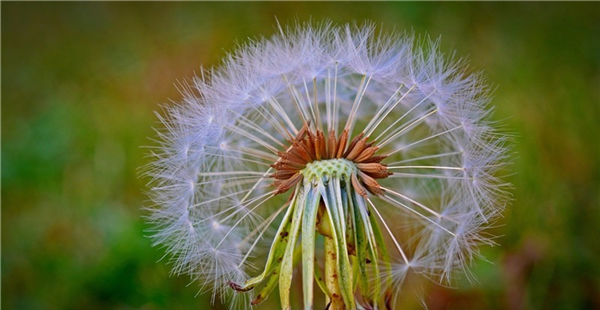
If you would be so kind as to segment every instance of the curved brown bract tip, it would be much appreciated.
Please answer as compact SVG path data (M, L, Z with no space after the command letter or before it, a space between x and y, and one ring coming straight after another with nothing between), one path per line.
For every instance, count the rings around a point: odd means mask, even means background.
M232 281L228 281L227 283L229 287L236 291L237 292L245 292L249 291L253 289L253 287L245 288L242 286Z
M387 157L383 155L375 155L379 148L372 142L368 142L369 137L362 133L358 134L348 143L349 129L344 129L337 139L334 131L330 131L326 139L322 130L311 131L309 123L305 123L286 151L278 152L279 160L270 166L277 171L269 175L276 180L273 185L277 187L275 195L284 193L299 183L303 179L301 171L310 163L315 161L333 159L344 159L354 162L359 171L358 178L355 174L352 179L352 185L360 196L366 197L368 191L378 196L382 192L376 179L385 178L391 174L385 165L379 163Z

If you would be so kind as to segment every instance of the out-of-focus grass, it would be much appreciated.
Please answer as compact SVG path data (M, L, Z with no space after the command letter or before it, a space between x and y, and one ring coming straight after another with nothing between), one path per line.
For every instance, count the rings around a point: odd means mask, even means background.
M209 308L209 296L194 297L199 287L185 277L168 277L169 267L164 261L156 263L164 254L161 249L152 248L143 231L149 227L143 222L144 181L137 178L137 168L147 163L142 146L154 144L146 137L152 137L157 104L181 98L173 82L191 78L201 65L212 66L239 42L250 36L271 35L277 19L283 23L298 20L330 18L337 22L371 19L389 28L407 29L442 37L442 48L469 56L473 70L484 69L491 83L497 86L493 103L507 130L517 134L513 169L514 203L506 209L505 218L494 231L501 246L481 250L492 263L480 262L473 268L481 283L473 286L463 283L459 289L434 288L425 299L432 309L600 309L600 147L599 143L600 91L600 6L596 3L124 3L2 3L2 306L7 309L96 309L119 308L170 309ZM277 304L275 296L270 299L272 307Z

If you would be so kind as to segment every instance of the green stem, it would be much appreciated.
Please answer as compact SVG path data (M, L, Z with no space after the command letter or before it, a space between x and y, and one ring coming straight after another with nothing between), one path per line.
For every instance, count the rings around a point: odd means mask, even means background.
M330 293L329 300L329 310L344 310L345 306L339 283L339 279L337 263L337 248L334 239L324 235L325 259L325 282L326 286Z
M339 283L339 279L337 263L337 248L335 240L332 237L332 228L330 224L329 216L324 203L321 203L319 210L319 222L317 225L317 230L324 238L324 247L325 253L324 257L325 261L324 271L326 292L327 298L326 303L329 305L328 310L344 310L345 306Z

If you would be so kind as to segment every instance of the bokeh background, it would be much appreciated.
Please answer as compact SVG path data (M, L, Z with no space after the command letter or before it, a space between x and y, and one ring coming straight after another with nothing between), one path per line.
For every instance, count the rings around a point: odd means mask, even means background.
M430 309L600 309L600 3L286 3L58 3L2 2L2 300L2 309L211 309L209 295L197 295L199 286L185 277L169 277L170 266L161 260L165 251L151 247L141 209L145 202L146 180L138 178L138 168L148 162L146 146L151 145L159 104L181 99L174 83L191 78L201 65L212 67L238 43L252 37L272 35L277 20L285 24L291 21L328 18L336 22L372 20L389 29L409 30L442 38L442 49L468 56L473 70L484 70L496 89L493 102L497 110L495 115L516 138L513 173L509 178L514 185L514 200L493 232L501 246L481 249L490 262L480 261L473 269L480 282L472 286L464 281L457 289L432 287L424 299ZM277 297L272 297L265 309L276 309ZM225 309L216 303L212 309Z

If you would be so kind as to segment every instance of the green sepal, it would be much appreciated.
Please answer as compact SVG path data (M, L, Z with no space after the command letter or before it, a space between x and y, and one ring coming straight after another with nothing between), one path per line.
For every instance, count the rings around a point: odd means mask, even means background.
M333 239L335 243L337 252L337 258L338 280L343 299L348 309L356 309L352 284L352 268L350 264L347 249L344 227L345 218L343 212L339 212L349 207L341 208L342 198L340 184L340 180L336 178L332 178L327 188L320 184L319 189L324 200L334 234ZM345 203L349 203L346 199Z
M316 189L311 188L308 192L304 208L304 213L302 221L302 255L303 267L302 271L303 279L303 287L304 309L312 309L313 305L313 295L314 297L313 287L315 271L315 255L316 221L321 195Z
M324 279L320 269L315 258L314 263L314 278L316 281L319 287L323 292L324 294L330 298L331 298L331 294L324 281Z
M263 301L267 299L267 298L277 285L279 281L279 270L274 270L276 271L273 271L269 279L263 288L260 292L251 303L251 305L257 305L263 302Z
M289 238L288 238L292 217L296 204L297 193L301 187L298 186L295 191L294 195L278 229L277 233L271 247L263 273L244 282L244 285L240 285L232 282L228 282L230 287L239 292L243 292L251 290L257 285L258 285L271 275L274 270L279 270L279 266L281 265L281 261L287 247Z
M350 193L352 200L352 208L353 212L351 213L354 229L355 248L357 265L356 267L357 279L358 285L364 301L371 305L372 300L369 294L369 289L367 267L367 246L369 242L366 235L364 224L359 208L361 207L359 200L363 199L353 189Z
M375 298L381 297L381 285L379 267L379 259L378 248L384 248L381 250L387 252L385 243L377 243L375 236L373 227L371 225L370 216L370 212L366 206L364 198L359 195L356 191L354 191L355 203L356 208L355 208L360 216L360 222L362 220L365 236L368 242L368 253L370 257L371 273L371 278L375 279L371 296Z
M290 294L293 272L293 264L295 245L299 232L299 228L300 228L306 202L306 196L307 194L301 191L296 192L300 197L300 199L295 201L296 206L294 212L289 233L289 240L281 263L279 280L280 300L282 309L286 310L291 309L290 300Z

